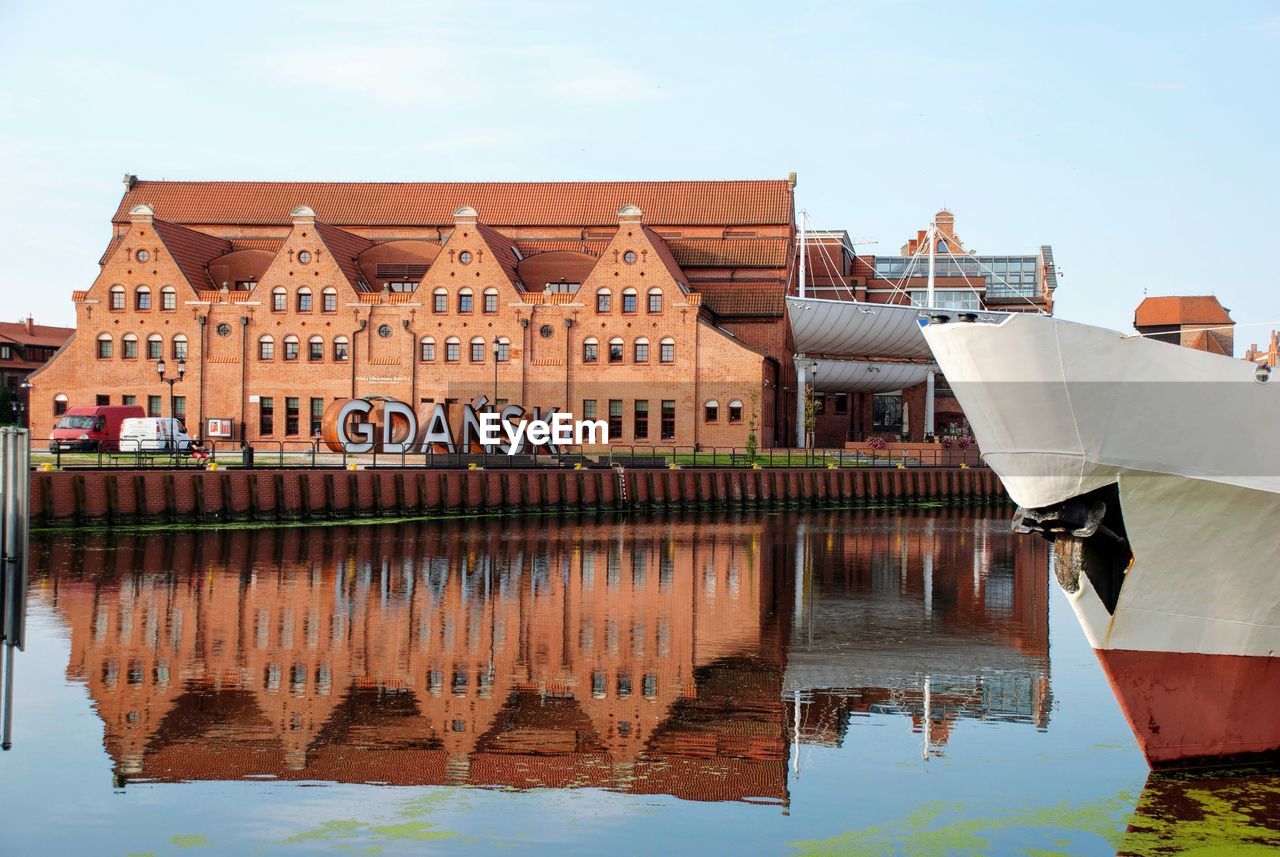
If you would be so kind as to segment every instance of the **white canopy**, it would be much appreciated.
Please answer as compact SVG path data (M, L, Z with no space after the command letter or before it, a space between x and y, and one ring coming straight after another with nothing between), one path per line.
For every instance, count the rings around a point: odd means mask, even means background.
M876 392L889 392L911 387L925 381L929 372L937 369L933 363L907 363L830 359L815 359L816 367L809 376L816 390L832 393Z
M920 307L839 300L804 298L789 296L785 299L796 351L804 353L849 356L870 356L886 358L928 359L931 355L920 329L919 320L923 311Z

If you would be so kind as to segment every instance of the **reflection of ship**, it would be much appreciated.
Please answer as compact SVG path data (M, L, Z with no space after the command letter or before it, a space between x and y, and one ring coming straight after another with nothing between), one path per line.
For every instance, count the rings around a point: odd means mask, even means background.
M691 516L621 521L511 521L484 531L467 522L90 537L77 548L53 539L37 544L34 596L49 601L71 626L70 677L86 682L105 725L105 741L118 778L180 781L270 776L293 780L607 788L704 800L788 800L786 762L793 733L790 681L815 666L805 681L849 676L805 649L794 622L813 632L829 598L866 589L868 621L884 622L929 603L935 637L921 631L919 652L965 689L949 704L940 693L936 716L995 716L1011 707L1033 712L1027 719L1041 723L1047 675L1047 614L1041 597L1021 588L1044 575L1034 543L991 532L992 523L949 510L900 516L871 512L719 518L711 525ZM994 707L974 687L991 687L993 663L1025 670L1037 689ZM887 660L862 691L869 697L910 699L915 664L895 671ZM884 592L862 586L891 570L894 583ZM969 646L977 657L942 655ZM797 654L796 673L787 666L788 648Z
M976 719L1048 725L1050 705L1046 576L1035 571L1045 567L1044 551L1034 542L1008 539L1007 529L994 521L928 517L923 519L884 518L874 525L848 530L821 519L804 525L802 566L807 589L797 594L784 685L801 742L835 744L843 741L850 715L891 714L908 716L925 738L928 755L940 754L956 719Z
M1190 853L1205 854L1265 854L1280 848L1280 770L1244 770L1229 776L1222 773L1152 773L1148 779L1117 850L1118 855L1145 857L1149 855Z
M973 427L984 456L1025 511L1022 524L1054 536L1058 578L1108 675L1149 763L1159 766L1277 752L1280 748L1280 719L1273 714L1280 699L1280 607L1275 584L1280 548L1274 526L1280 507L1280 452L1264 428L1280 423L1280 390L1250 363L1050 318L1020 315L995 323L954 321L927 325L924 334Z

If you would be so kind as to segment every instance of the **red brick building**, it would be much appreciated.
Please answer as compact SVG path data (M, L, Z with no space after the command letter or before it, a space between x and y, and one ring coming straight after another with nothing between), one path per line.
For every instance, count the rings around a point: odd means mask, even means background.
M0 410L0 424L12 424L27 425L28 400L26 383L29 376L52 358L56 352L74 333L74 329L36 324L31 316L19 322L0 322L0 386L6 389L7 402Z
M1250 345L1245 354L1245 359L1256 364L1268 366L1274 368L1280 365L1280 331L1272 331L1269 335L1269 339L1265 348L1260 348L1256 343Z
M1134 326L1137 331L1147 337L1213 353L1230 356L1234 354L1234 323L1227 310L1214 295L1206 296L1161 296L1144 298L1135 311Z
M97 280L74 296L78 335L32 382L34 413L50 418L64 404L133 403L167 416L169 390L157 376L157 360L185 361L185 379L175 387L173 410L206 437L210 420L230 420L235 440L306 441L315 436L324 407L337 397L390 396L416 405L469 402L479 396L610 420L612 443L745 446L754 420L761 447L785 438L790 354L782 300L792 270L794 177L778 181L535 183L346 183L154 182L128 177Z

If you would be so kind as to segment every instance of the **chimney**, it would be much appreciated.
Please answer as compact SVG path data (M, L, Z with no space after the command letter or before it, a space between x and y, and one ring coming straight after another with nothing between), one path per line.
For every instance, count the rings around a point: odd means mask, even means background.
M29 314L23 322L25 330L28 335L34 335L34 324L33 317Z
M789 173L787 179L788 186L793 189L797 186L797 173L793 171Z
M137 175L126 173L123 177L123 183L127 192L133 188L137 181Z

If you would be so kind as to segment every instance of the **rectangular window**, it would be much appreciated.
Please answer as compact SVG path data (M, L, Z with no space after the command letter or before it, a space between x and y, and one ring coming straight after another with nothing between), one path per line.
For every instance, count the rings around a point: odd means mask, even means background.
M0 345L0 359L7 360L12 360L12 348L8 345Z
M427 362L436 360L436 345L434 340L423 340L421 343L421 360Z
M640 363L647 363L649 359L649 345L647 341L641 341L636 343L635 348L635 362Z
M309 341L309 359L312 361L322 361L324 352L323 339L316 338Z
M611 311L611 293L606 290L597 291L597 312L602 313L607 313Z
M322 307L324 312L328 313L337 311L337 296L336 292L330 292L326 291L322 296Z
M284 346L284 359L288 361L293 361L298 359L299 355L299 344L296 340L286 339Z
M110 293L110 310L125 310L125 294L123 289L113 289Z
M414 291L418 285L418 281L388 281L384 284L390 292L406 293Z
M624 314L634 314L637 309L637 295L633 292L626 292L623 296L623 301L622 310Z
M469 313L473 311L473 295L469 292L463 292L459 294L459 313Z
M334 360L340 362L344 362L348 359L349 349L349 345L344 336L334 340Z
M137 357L137 343L136 339L126 338L123 341L123 357L126 359L133 359Z
M443 292L436 292L433 296L433 311L436 313L443 313L447 312L447 294Z
M152 417L158 417L162 415L161 397L158 395L148 395L147 414Z
M325 402L323 398L316 398L314 397L310 399L310 419L309 434L312 436L317 436L321 434L322 424L325 407Z
M484 313L496 313L498 310L498 296L496 292L484 294Z
M662 296L661 292L654 291L649 293L648 298L648 312L652 314L661 313L662 309Z
M836 414L848 414L849 394L845 393L839 393L835 395L834 405Z
M509 362L510 358L510 344L508 340L503 339L498 342L496 353L496 358L498 362Z
M583 363L593 363L597 361L598 357L598 343L592 339L584 343L583 350Z
M175 396L173 399L173 412L172 416L180 420L185 420L186 414L186 396Z
M609 400L608 429L611 442L622 439L623 400Z
M312 309L312 294L308 291L300 291L298 295L298 310L301 312L310 312Z
M272 397L262 396L259 402L259 434L263 436L269 436L273 434L274 430L274 405Z
M173 344L173 358L185 360L188 355L188 342L184 336L174 337Z
M162 357L163 345L162 340L158 339L148 339L147 347L148 359L157 360Z
M620 341L611 341L609 344L609 363L618 363L622 362L623 356L623 343Z
M446 342L446 362L458 362L460 359L460 343L455 341Z
M583 400L583 420L594 420L597 416L597 403L595 399Z
M676 423L675 400L662 400L661 405L661 440L671 440L675 438L676 434Z
M272 309L276 312L284 312L287 307L287 294L283 289L273 290L272 301Z
M171 289L162 290L162 310L172 310L176 309L176 292Z
M264 337L259 344L260 360L272 360L274 357L274 341Z
M103 359L112 357L112 340L109 338L100 338L97 343L97 357Z
M470 358L472 363L480 363L484 362L484 352L485 348L484 344L481 340L480 342L472 342L470 348Z
M149 290L142 290L137 292L137 310L149 310L151 307L151 294Z
M636 400L634 406L634 429L633 433L634 439L639 440L647 439L648 435L649 404L647 400Z
M121 400L122 405L129 406L136 405L136 395L123 395Z
M820 416L826 414L826 395L822 392L814 392L814 413Z
M286 435L291 436L296 436L299 431L300 401L299 397L286 397Z
M729 403L729 423L740 423L742 419L742 403L738 400L734 400Z
M660 345L660 362L666 364L673 363L675 346L674 342L663 341Z

